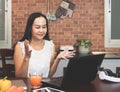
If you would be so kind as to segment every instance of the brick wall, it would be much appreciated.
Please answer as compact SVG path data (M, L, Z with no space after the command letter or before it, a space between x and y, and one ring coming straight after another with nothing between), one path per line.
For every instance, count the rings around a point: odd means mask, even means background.
M71 1L76 5L72 18L58 19L55 21L49 21L49 30L51 39L52 39L57 47L59 47L59 45L69 45L69 44L73 45L75 42L77 38L84 38L89 39L91 40L93 45L92 44L91 50L94 51L113 51L120 52L120 49L116 49L110 48L108 49L104 48L104 0L68 0ZM38 11L41 12L45 14L47 13L47 0L12 0L12 42L13 46L18 40L20 40L23 35L25 28L27 19L30 13ZM62 0L53 0L54 2L54 8L55 12L58 7L61 1ZM52 0L50 0L50 12L52 12L51 6L52 4Z

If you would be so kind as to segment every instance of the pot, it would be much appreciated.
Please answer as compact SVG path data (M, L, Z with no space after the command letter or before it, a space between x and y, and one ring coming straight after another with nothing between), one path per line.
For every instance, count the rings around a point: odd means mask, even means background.
M90 52L90 47L80 46L79 47L78 51L79 49L79 53L84 54L86 54Z

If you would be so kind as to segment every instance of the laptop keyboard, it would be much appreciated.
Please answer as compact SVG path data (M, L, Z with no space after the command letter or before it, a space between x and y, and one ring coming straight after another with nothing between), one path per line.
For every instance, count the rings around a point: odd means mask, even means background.
M51 81L56 84L61 84L62 78L63 77L55 77L57 78L52 78Z
M49 79L50 78L46 78L42 80L42 81L46 83L58 85L58 87L61 83L62 79L62 77L56 77Z

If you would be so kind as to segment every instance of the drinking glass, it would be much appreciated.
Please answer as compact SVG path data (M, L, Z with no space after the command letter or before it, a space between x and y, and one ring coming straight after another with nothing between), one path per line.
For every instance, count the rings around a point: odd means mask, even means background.
M30 83L32 88L40 88L42 79L42 74L40 74L36 72L31 72L33 73L29 73L29 77Z

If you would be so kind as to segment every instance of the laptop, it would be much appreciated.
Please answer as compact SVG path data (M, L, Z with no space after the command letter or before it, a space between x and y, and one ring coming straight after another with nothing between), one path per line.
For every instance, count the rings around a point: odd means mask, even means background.
M105 55L106 54L97 54L95 55L92 54L88 55L77 55L69 60L69 62L66 68L63 76L58 78L44 79L42 81L43 85L52 87L60 89L66 89L79 86L82 84L88 84L92 82L96 77L98 70L102 62Z

